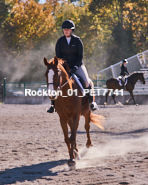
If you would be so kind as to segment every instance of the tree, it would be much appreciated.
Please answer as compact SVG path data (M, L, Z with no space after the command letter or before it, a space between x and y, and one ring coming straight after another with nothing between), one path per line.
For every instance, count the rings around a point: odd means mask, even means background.
M146 49L147 47L146 35L148 30L147 27L147 21L148 15L146 9L148 2L145 0L141 1L131 0L105 0L103 1L99 0L95 0L90 3L89 9L91 21L90 22L90 31L93 31L97 41L98 41L99 35L103 38L101 40L104 44L104 48L107 53L106 63L106 67L117 62L136 53ZM95 49L97 42L93 42ZM102 28L99 31L98 27Z
M55 31L54 26L55 28L55 24L54 17L52 14L53 9L56 2L50 0L50 4L48 3L45 9L45 5L42 5L37 3L33 0L29 0L23 1L22 1L17 0L13 1L13 7L11 11L10 15L6 20L4 25L5 35L4 35L7 39L7 43L11 46L17 48L18 50L29 49L34 48L37 43L41 40L46 38L50 33L51 37Z
M8 12L9 4L6 4L5 0L0 0L0 29L2 26L2 24L8 15Z
M148 45L148 37L147 39L148 31L148 11L147 13L148 1L146 0L142 0L135 1L137 0L131 0L131 2L129 2L124 5L124 9L123 14L125 18L124 18L126 26L128 29L132 30L134 39L134 42L137 48L137 51L140 52L141 52L147 49Z

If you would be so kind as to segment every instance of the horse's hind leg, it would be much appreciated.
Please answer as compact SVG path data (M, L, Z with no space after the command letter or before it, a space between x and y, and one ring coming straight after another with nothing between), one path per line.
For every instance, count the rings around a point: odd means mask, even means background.
M116 104L114 91L116 90L114 88L113 92L112 97L115 104Z
M92 112L89 111L84 115L85 119L85 127L87 135L87 141L86 146L88 149L91 145L92 147L92 142L91 142L89 130L90 130L90 113Z

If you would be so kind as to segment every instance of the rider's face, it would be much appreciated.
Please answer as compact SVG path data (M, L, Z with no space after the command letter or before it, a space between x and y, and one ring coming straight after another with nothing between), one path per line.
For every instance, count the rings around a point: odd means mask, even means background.
M123 65L126 66L126 62L124 62Z
M72 30L70 29L65 28L64 30L63 28L64 35L67 37L71 37Z

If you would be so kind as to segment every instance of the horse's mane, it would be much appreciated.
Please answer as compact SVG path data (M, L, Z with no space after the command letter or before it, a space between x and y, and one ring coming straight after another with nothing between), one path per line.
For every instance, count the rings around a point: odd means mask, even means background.
M142 74L144 73L140 72L135 71L131 73L130 76L134 76L138 74Z
M59 58L57 58L58 62L57 68L62 71L65 75L65 79L66 77L67 81L69 81L69 75L70 77L69 73L70 75L70 70L69 66L66 61ZM49 60L48 63L49 64L54 65L55 67L55 63L54 58L53 58ZM69 82L68 82L69 84L71 89L72 89L71 83Z
M67 75L68 75L70 70L69 66L65 60L58 58L58 67ZM53 58L49 60L48 63L50 64L54 64L54 58Z
M69 75L70 77L69 73L70 75L70 70L69 66L66 61L62 60L63 59L58 59L58 65L61 71L63 71L63 73L64 73L67 80L69 84L70 88L71 89L72 89L72 85L70 81L69 80Z
M143 72L135 71L131 73L130 72L129 78L132 77L133 77L138 74L143 74ZM113 79L118 79L118 77L114 78L110 78Z
M68 64L65 60L59 59L58 60L59 64L64 67L64 68L66 71L66 73L69 73L70 69Z

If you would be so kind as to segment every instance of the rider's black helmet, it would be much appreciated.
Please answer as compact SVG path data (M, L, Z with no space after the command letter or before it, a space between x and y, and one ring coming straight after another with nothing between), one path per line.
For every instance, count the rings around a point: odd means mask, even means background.
M127 59L125 59L121 62L124 63L128 63Z
M74 32L75 26L75 25L73 21L71 20L67 20L62 23L62 27L60 28L65 29L63 28L72 29Z

